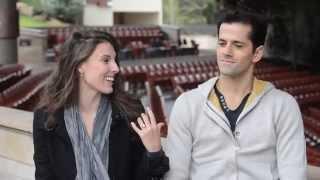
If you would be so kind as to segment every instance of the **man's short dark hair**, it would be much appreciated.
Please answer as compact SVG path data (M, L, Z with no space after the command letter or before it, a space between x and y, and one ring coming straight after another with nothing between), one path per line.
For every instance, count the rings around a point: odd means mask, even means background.
M261 15L254 13L247 12L239 10L226 10L221 12L219 17L218 20L217 27L218 37L221 24L224 23L241 23L246 24L251 26L251 32L249 36L249 37L253 44L253 48L255 49L259 46L264 44L266 35L267 33L267 20Z

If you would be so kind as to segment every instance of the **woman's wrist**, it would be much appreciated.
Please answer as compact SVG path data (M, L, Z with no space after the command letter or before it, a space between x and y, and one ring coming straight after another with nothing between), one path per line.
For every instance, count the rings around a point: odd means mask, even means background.
M146 153L148 157L158 157L162 155L163 154L163 150L161 148L157 151L150 151L152 152L148 151L146 152L148 153Z

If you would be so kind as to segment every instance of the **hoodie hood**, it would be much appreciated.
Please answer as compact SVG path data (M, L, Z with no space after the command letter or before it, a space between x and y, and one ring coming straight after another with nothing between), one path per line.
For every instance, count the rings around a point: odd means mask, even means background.
M261 80L255 78L253 84L253 88L249 97L246 104L244 109L246 109L255 105L262 97L273 89L275 89L274 85L269 82ZM210 102L211 100L212 105L219 109L221 109L219 103L217 95L216 96L215 91L212 91L213 88L218 79L218 77L215 77L199 85L198 88L202 95L206 97Z

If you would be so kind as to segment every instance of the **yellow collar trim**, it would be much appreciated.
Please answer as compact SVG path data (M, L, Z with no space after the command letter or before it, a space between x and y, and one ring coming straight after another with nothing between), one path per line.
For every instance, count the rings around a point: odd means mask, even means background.
M252 103L254 99L255 99L264 92L265 89L267 85L267 82L262 80L256 79L255 77L253 84L253 88L251 93L249 97L245 106L245 108L250 104Z
M214 90L214 85L209 95L208 99L213 105L215 107L220 108L218 109L222 110L221 106L220 106L218 98Z
M253 88L251 93L248 99L244 108L245 108L250 104L254 101L253 100L261 94L262 94L265 89L267 85L267 82L262 80L256 79L255 77L253 84ZM220 106L218 98L214 90L214 88L213 87L208 97L208 99L213 105L214 106L222 110Z

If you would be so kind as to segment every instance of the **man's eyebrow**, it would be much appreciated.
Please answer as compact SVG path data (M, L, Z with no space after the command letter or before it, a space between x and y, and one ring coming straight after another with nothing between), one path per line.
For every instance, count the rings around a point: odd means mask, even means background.
M244 42L240 41L233 41L233 43L242 44L246 44Z
M241 44L245 44L245 42L236 40L235 41L231 41L232 43ZM224 39L218 39L218 41L227 41Z

